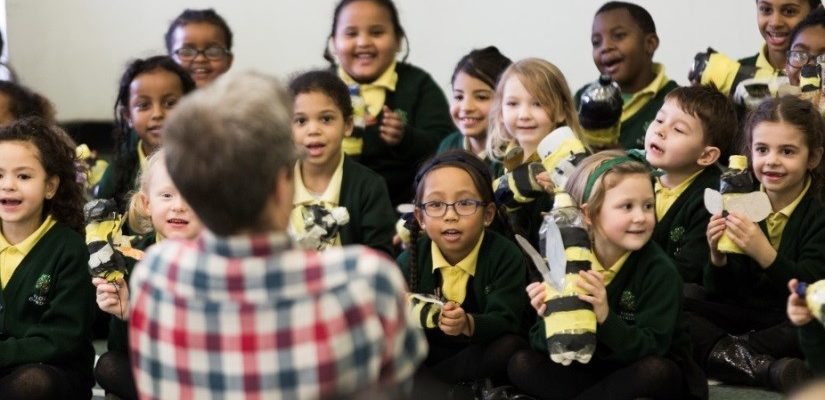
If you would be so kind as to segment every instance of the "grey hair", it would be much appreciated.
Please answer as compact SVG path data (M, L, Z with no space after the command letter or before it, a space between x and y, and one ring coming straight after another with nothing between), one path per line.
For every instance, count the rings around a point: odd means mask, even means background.
M207 87L200 89L185 97L175 109L165 126L164 147L166 151L166 163L171 178L181 193L208 229L221 236L231 235L245 229L256 229L265 223L261 219L268 198L275 187L276 176L285 167L288 174L297 159L297 151L292 139L291 128L292 100L285 88L277 79L258 73L248 72L220 78Z

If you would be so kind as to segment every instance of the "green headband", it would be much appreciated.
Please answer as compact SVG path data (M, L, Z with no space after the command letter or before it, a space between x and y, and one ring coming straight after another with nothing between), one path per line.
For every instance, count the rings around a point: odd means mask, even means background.
M616 166L628 162L638 162L648 167L652 176L662 176L662 172L652 167L646 160L644 152L636 149L627 150L627 155L615 157L615 158L607 160L599 165L594 172L589 175L581 201L583 203L588 203L592 189L598 179Z

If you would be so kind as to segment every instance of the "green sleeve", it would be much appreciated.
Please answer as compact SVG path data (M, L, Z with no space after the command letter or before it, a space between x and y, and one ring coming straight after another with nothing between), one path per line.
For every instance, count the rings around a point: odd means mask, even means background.
M479 260L479 264L494 269L485 287L476 287L476 290L483 290L486 297L483 313L473 314L475 329L472 340L484 342L494 339L505 333L518 333L528 298L525 292L526 280L526 273L522 255L515 245L502 237L495 236L498 240L492 241L491 246L501 246L501 249L494 249L493 254L500 253L499 257L495 257L491 260ZM486 235L495 235L489 231Z
M529 339L531 347L535 350L542 353L546 354L548 353L546 332L543 318L536 318L536 322L532 326L529 333Z
M806 361L812 373L818 376L825 376L825 328L819 321L814 320L799 328L799 335L800 347L805 355Z
M362 244L382 252L386 255L391 257L393 253L392 240L395 233L395 222L397 218L393 210L386 185L380 177L376 176L375 185L367 190L363 194L363 202L360 206L362 211L362 218L360 225L362 240Z
M805 230L802 237L785 237L781 240L793 240L800 244L798 252L798 258L794 261L782 253L778 253L776 259L765 271L771 281L780 283L783 287L791 279L795 278L801 281L813 282L825 278L825 224L815 224L823 219L816 221L809 221L814 225Z
M397 145L391 148L395 155L402 160L414 161L416 162L430 156L446 136L455 129L449 114L449 106L442 91L430 76L426 75L412 109L408 114L408 120L401 142Z
M29 363L56 361L73 362L76 356L83 353L90 345L91 327L95 306L94 289L87 269L88 255L85 245L78 235L78 240L64 245L68 250L58 260L58 267L53 270L57 273L53 278L51 292L55 294L49 300L49 309L44 311L40 319L29 327L22 337L9 337L0 341L0 368L4 368ZM81 246L75 250L72 245Z
M689 222L686 226L681 248L673 257L674 264L682 277L684 282L695 283L702 283L703 268L709 259L709 247L706 236L707 226L710 219L710 215L704 208L704 204L700 202L695 202L693 211Z
M613 309L616 305L612 304L604 322L597 327L597 336L600 344L612 350L611 358L626 363L635 361L649 355L664 355L670 347L673 336L681 309L682 282L675 268L667 265L666 255L660 260L651 260L646 262L656 262L656 264L645 269L644 289L637 299L635 324L631 325L620 318ZM634 268L636 264L624 266Z
M102 199L107 199L111 198L115 195L114 190L115 183L114 180L115 171L114 162L111 162L107 167L102 176L100 180L94 188L93 191L95 198Z

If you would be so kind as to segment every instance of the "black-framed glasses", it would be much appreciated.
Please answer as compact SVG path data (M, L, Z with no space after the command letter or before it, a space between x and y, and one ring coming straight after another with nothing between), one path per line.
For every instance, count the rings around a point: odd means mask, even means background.
M224 59L231 53L228 49L216 46L212 46L203 50L199 50L189 47L183 47L176 50L173 53L177 55L180 60L187 61L195 59L199 54L203 54L207 59L215 61Z
M446 215L448 208L452 207L457 214L461 216L467 216L472 215L477 211L480 206L486 205L486 202L480 200L470 199L461 199L452 203L448 203L441 201L432 201L420 204L419 208L421 208L427 216L434 218L439 218Z
M806 51L796 50L790 50L786 53L787 57L787 62L792 66L799 69L810 62L822 63L825 62L825 54L813 54Z

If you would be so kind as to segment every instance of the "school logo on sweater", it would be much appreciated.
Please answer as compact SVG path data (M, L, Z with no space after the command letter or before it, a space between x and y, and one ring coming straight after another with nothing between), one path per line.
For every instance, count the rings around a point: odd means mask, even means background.
M631 322L635 322L636 302L635 296L630 290L624 290L621 295L619 303L619 307L618 314L620 318L626 321Z
M669 237L670 241L677 244L681 242L687 230L682 226L677 226L670 230ZM674 255L678 255L681 251L681 247L677 247L674 252Z
M41 306L46 303L46 297L49 291L51 284L51 276L45 273L40 275L35 284L34 288L35 292L28 300L36 305Z

